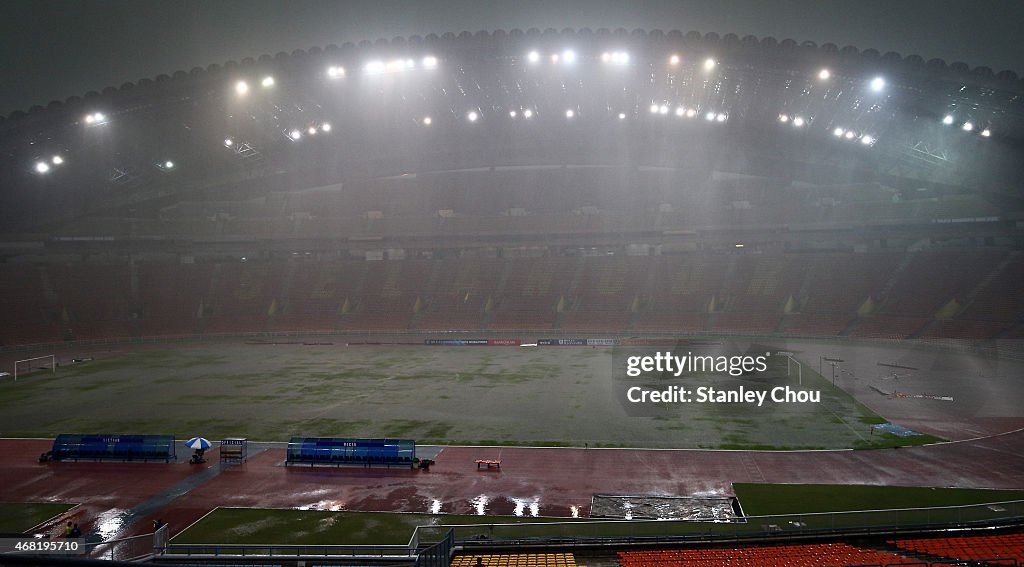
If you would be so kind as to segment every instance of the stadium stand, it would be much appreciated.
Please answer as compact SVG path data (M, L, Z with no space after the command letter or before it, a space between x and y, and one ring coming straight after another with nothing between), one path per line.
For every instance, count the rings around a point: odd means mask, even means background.
M882 565L907 562L905 558L889 553L860 548L844 543L831 543L827 544L789 545L759 547L633 551L618 552L620 567L676 567L680 565L707 567L722 565L741 567L804 567L856 565Z
M888 543L908 552L965 561L977 561L997 559L1009 559L1017 562L1024 561L1024 533L1010 534L977 536L947 537L920 539L904 539L889 541ZM992 564L1008 564L1004 561L989 563Z
M571 553L511 553L509 554L461 554L454 557L450 563L451 567L474 567L482 564L488 567L577 567L575 555Z
M176 459L175 436L167 435L68 434L61 434L56 437L49 457L54 460L114 460L127 461L140 460L144 461L157 460L172 461Z

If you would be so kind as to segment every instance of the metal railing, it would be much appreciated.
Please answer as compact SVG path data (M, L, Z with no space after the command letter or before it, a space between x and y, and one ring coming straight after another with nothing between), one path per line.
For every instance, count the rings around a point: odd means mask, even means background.
M440 541L448 529L453 529L455 539L461 543L543 543L547 542L582 543L592 540L610 543L615 541L642 542L693 540L705 541L762 538L781 538L854 533L880 533L916 530L920 531L1024 523L1024 500L960 506L761 516L750 516L722 522L698 522L686 520L585 520L543 523L486 524L422 526L416 528L414 539L420 542Z

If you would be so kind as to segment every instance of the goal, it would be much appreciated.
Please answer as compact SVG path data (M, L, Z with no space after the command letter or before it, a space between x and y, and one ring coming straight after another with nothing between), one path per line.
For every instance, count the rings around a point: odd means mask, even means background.
M14 381L18 379L19 374L23 375L40 370L49 369L50 373L55 373L55 355L50 354L16 361L14 367Z

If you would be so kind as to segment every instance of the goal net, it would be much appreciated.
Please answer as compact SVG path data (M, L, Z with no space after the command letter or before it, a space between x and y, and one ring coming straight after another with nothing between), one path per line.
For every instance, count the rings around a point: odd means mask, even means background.
M14 367L14 380L16 381L19 375L25 375L42 370L47 370L52 373L55 372L55 355L50 354L16 361Z

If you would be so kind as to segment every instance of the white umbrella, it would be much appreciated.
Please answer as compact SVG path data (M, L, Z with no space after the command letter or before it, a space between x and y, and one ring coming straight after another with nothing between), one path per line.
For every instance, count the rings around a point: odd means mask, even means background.
M207 439L200 437L193 437L193 438L185 442L186 447L191 449L204 450L211 448L211 443Z

